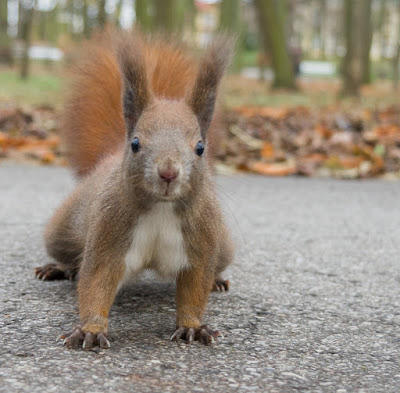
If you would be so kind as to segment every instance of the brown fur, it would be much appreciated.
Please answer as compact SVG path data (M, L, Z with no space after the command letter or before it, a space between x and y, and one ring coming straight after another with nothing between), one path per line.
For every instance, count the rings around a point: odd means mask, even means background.
M229 61L232 42L225 37L218 38L207 50L200 67L180 47L157 40L151 43L140 37L114 32L98 44L90 44L86 50L93 58L78 73L79 89L74 90L67 107L65 119L65 134L73 167L78 176L86 175L50 221L45 233L45 240L48 253L57 260L59 270L79 269L78 297L82 326L65 336L67 346L74 347L83 342L88 347L94 345L107 346L108 314L118 289L127 273L127 256L143 219L158 206L172 208L171 213L178 223L189 267L177 267L177 338L197 339L207 344L219 334L200 324L211 287L233 258L233 247L213 188L206 148L204 155L200 157L195 153L198 140L206 141L207 130L211 121L219 82ZM180 177L168 183L159 176L160 170L171 170L175 168ZM155 253L145 266L158 270L163 263ZM137 152L131 152L132 138L139 138L141 149ZM175 266L163 266L172 274ZM41 277L48 278L41 269Z

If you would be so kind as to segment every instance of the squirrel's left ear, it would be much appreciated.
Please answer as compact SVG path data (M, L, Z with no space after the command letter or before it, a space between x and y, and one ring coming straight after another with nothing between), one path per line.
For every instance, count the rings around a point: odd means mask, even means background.
M125 41L123 35L117 47L118 53L118 59L122 80L122 94L123 112L128 136L132 133L140 116L145 108L151 102L151 95L148 86L145 63L143 56L143 43L139 35L135 41L126 37Z
M204 56L199 65L199 71L192 91L188 99L188 104L196 115L200 126L203 140L206 140L206 133L212 119L214 110L218 87L220 81L226 69L230 63L232 58L235 42L235 38L222 34L215 38L211 44L207 48Z

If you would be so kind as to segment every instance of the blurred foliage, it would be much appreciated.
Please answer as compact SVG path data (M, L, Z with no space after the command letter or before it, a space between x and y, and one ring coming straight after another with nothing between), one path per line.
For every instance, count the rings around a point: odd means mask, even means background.
M269 175L300 174L314 176L361 177L398 174L400 166L400 132L398 100L399 92L396 82L399 77L400 43L400 0L368 0L359 3L348 0L214 0L0 0L0 152L0 156L13 159L23 158L45 163L64 163L60 145L58 117L65 97L64 76L76 59L76 50L84 39L90 38L96 31L115 25L124 28L137 26L149 33L176 34L196 49L206 46L219 30L229 31L238 37L235 60L221 90L220 100L222 111L217 112L223 123L218 165L233 170L246 170ZM296 86L297 90L292 92L284 88ZM29 76L25 81L19 77L24 73ZM339 96L344 90L349 96Z
M113 24L124 28L136 25L149 32L164 31L176 33L194 46L204 46L219 29L227 30L238 36L237 54L232 68L235 73L246 67L257 67L261 70L272 69L269 77L274 79L273 85L278 88L293 85L292 69L298 76L302 60L331 61L337 68L337 73L347 77L346 86L355 86L344 91L350 94L358 94L360 86L356 82L358 72L349 73L349 65L358 62L363 70L363 81L369 83L379 79L391 79L398 80L400 44L400 0L367 0L360 2L349 0L314 0L310 1L296 0L84 0L2 0L0 8L0 62L17 66L21 63L20 74L29 74L29 60L26 56L30 45L45 48L55 46L61 49L67 57L76 45L97 30ZM343 59L350 59L353 48L366 48L356 53L353 61L347 60L347 65L341 66ZM364 33L358 34L362 27ZM354 41L356 34L358 42Z

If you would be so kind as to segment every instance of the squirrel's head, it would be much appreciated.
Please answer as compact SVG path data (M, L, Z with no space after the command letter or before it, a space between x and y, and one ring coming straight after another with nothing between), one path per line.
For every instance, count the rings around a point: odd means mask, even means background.
M121 72L123 79L123 106L127 135L124 163L127 173L127 180L132 183L137 190L153 199L167 201L182 199L201 188L207 169L207 132L213 116L218 86L231 57L233 42L225 37L220 36L208 47L199 65L197 76L193 86L184 98L177 100L159 98L152 95L146 73L146 64L137 47L130 54L125 47L119 57Z

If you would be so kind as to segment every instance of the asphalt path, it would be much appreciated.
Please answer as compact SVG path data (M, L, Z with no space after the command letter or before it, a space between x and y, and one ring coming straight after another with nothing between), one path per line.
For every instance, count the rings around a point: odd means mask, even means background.
M207 323L223 332L224 338L211 347L168 341L175 324L174 285L147 277L141 279L120 293L112 309L110 323L111 349L90 351L70 350L56 343L57 336L77 323L76 283L67 281L45 282L34 279L33 268L48 262L42 239L43 226L54 209L73 187L73 181L66 169L46 167L0 166L0 392L228 392L232 391L279 392L305 391L336 392L400 392L400 183L373 181L347 181L294 178L275 179L251 176L218 177L217 182L223 205L237 244L237 255L234 263L225 274L232 284L229 293L212 293L205 317Z

